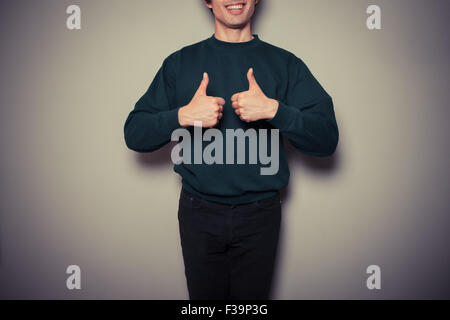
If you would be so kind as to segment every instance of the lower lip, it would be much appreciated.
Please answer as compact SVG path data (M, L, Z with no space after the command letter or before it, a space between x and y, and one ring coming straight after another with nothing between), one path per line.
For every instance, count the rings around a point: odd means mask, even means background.
M227 9L228 12L233 15L238 15L244 12L245 4L242 8L242 9L237 10L233 10Z

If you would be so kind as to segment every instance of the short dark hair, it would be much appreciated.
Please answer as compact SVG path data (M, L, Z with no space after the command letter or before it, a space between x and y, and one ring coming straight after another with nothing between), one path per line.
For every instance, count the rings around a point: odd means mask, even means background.
M212 0L204 0L209 4L210 4ZM213 9L211 8L208 9L212 12L210 13L213 13L214 16ZM259 2L255 4L255 9L256 7L257 6Z

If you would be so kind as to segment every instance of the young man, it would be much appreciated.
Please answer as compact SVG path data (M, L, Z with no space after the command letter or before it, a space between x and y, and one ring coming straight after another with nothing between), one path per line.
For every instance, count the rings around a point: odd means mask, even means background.
M167 144L176 130L184 129L189 134L183 135L183 143L194 148L194 158L189 150L183 149L183 161L174 163L174 171L181 175L182 183L178 211L181 244L190 299L269 299L281 218L280 190L288 184L289 170L281 136L286 137L300 152L316 156L329 156L335 151L339 137L332 99L315 78L302 60L290 52L265 42L251 32L251 19L258 0L203 0L215 15L215 33L210 37L192 45L186 46L171 54L165 59L147 91L138 101L126 120L124 131L127 147L138 152L151 152ZM269 153L276 156L274 170L263 172ZM196 161L196 156L208 155L214 157L214 161ZM239 159L241 150L245 151L244 158ZM214 140L214 153L209 144ZM253 161L259 155L259 161ZM241 141L234 145L236 139Z

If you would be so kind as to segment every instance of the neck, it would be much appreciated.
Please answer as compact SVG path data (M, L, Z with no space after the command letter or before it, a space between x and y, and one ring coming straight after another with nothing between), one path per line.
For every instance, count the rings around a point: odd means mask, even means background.
M246 42L251 40L254 38L252 34L251 29L250 21L242 28L235 29L226 27L222 24L216 19L215 22L215 37L219 40L229 42Z

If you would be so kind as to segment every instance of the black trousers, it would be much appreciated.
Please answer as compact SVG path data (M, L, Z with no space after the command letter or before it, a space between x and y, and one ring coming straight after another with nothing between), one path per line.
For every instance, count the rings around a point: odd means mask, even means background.
M209 201L194 195L182 188L179 201L178 218L182 251L190 300L205 299L225 300L230 299L269 299L275 259L277 250L281 218L281 204L280 193L272 197L248 204L228 205Z

